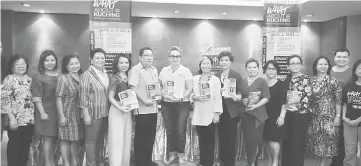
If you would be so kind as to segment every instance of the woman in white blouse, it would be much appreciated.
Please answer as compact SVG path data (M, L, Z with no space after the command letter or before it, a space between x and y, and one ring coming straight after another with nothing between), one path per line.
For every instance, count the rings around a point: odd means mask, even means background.
M200 153L200 159L199 166L213 166L214 159L215 137L215 129L216 125L219 121L219 116L223 111L222 105L221 88L221 83L218 77L214 76L211 72L213 62L211 58L206 56L201 59L199 66L199 75L194 76L193 81L193 92L191 96L191 100L193 101L194 109L192 124L196 126L196 129L198 134Z

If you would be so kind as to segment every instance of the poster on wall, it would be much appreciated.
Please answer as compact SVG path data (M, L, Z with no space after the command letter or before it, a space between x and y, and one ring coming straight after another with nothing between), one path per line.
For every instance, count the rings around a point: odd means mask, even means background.
M231 47L220 47L212 46L208 46L203 48L202 53L203 56L207 56L211 57L211 58L213 61L212 71L215 72L219 72L221 69L219 63L219 61L218 56L220 52L225 51L231 51Z
M287 60L289 56L295 54L300 55L301 51L301 20L300 16L302 7L302 0L265 0L264 8L263 47L263 51L262 62L264 63L269 60L276 60L280 66L281 69L279 77L284 78L289 72L287 65Z
M132 32L130 20L131 18L131 0L95 0L91 2L91 12L89 21L90 29L90 47L91 51L95 48L102 48L106 53L106 57L105 68L111 71L112 67L111 67L113 59L120 53L131 54Z

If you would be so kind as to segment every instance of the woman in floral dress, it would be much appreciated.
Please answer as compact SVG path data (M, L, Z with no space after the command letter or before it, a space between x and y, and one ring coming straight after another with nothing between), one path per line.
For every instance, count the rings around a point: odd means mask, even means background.
M304 156L305 148L307 137L307 131L311 116L310 115L311 110L310 106L312 91L311 80L309 76L305 75L301 72L302 70L303 62L300 56L296 55L293 55L288 58L288 65L291 73L286 80L289 82L288 94L292 94L290 99L293 99L293 102L286 101L282 108L282 112L286 112L284 111L287 110L285 121L287 121L286 126L289 134L288 139L284 142L283 147L282 166L304 166ZM280 117L279 122L280 126L284 123L284 119Z
M9 60L10 74L4 79L2 88L0 92L8 96L8 102L2 108L2 113L7 115L9 119L9 124L8 135L9 139L7 148L7 152L8 166L27 166L29 152L31 141L32 141L34 121L34 105L32 101L32 95L30 91L31 79L30 77L26 75L29 66L25 57L17 55L12 55Z
M58 137L60 140L60 150L62 155L64 166L76 166L78 162L77 160L78 146L78 141L83 138L83 131L82 124L80 119L79 94L79 79L81 71L80 66L80 62L78 56L71 54L64 56L62 63L62 71L63 75L59 79L57 84L55 96L56 96L57 109L59 118L58 131Z
M310 137L308 146L312 154L318 156L318 166L325 166L327 158L331 158L337 155L338 149L339 133L339 129L341 114L341 110L342 88L337 79L329 75L330 74L331 66L330 61L325 57L318 57L315 61L313 65L313 72L314 76L312 80L313 94L314 99L311 105L313 109L312 116L312 120L310 125L308 131Z

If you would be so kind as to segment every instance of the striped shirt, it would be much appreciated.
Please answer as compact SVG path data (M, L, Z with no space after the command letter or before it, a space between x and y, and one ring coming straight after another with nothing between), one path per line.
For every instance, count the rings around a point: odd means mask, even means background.
M108 115L109 105L109 103L107 95L108 90L107 85L104 85L102 81L98 76L96 72L93 68L94 67L89 67L89 69L82 74L80 80L80 107L83 108L88 108L89 114L92 119L98 119L109 116ZM110 81L108 74L108 84L109 86ZM106 71L105 69L102 70Z

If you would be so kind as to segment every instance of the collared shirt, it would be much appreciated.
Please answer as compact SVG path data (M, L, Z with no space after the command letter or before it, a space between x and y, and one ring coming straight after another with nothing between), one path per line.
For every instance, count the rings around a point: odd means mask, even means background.
M228 72L222 72L221 75L221 80L220 80L223 84L224 82L225 81L223 80L228 79L229 73L230 70L226 71Z
M103 82L96 72L93 67L89 67L89 69L84 72L81 76L80 81L80 107L83 108L88 108L89 114L92 119L98 119L109 116L108 115L109 105L107 93L108 89L107 89L109 84L109 80L108 78L108 83L104 84Z
M184 92L186 89L186 81L194 79L193 78L192 74L189 68L185 67L182 65L180 65L179 68L174 71L172 70L171 66L164 67L161 71L159 75L159 79L161 80L163 87L166 87L167 81L173 81L177 76L180 80L184 81ZM183 101L189 101L189 96L183 96ZM167 101L169 100L165 99L166 102L173 102L171 101Z
M148 69L146 68L139 62L137 65L133 66L131 70L129 72L129 78L128 83L130 86L134 86L138 94L141 98L148 99L148 93L147 86L150 85L154 85L159 84L158 79L158 74L157 70L154 66L150 66ZM144 104L141 100L138 100L139 104L139 109L136 109L134 113L137 114L148 114L157 113L158 109L156 101L152 106L148 106Z
M94 71L100 79L106 88L108 89L109 85L109 77L106 71L105 70L104 68L102 71L101 71L97 69L93 66L91 66Z
M210 96L211 96L210 100L208 100L204 102L195 101L193 105L194 105L194 110L192 122L192 125L205 126L207 126L212 123L215 113L217 113L221 114L223 111L222 101L221 90L221 84L219 78L215 76L211 76L211 79L208 81L210 89ZM195 75L193 79L193 95L200 96L200 88L199 83L201 75Z

